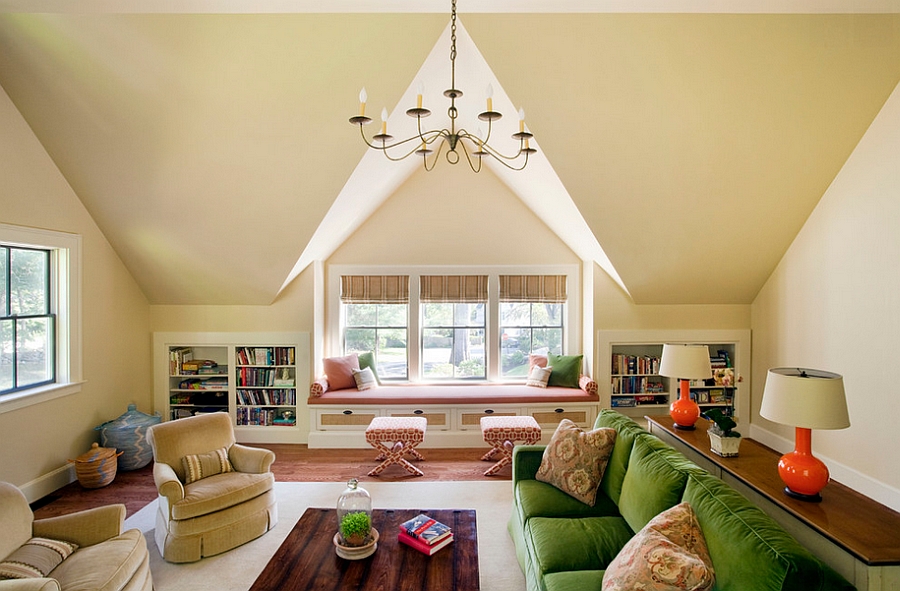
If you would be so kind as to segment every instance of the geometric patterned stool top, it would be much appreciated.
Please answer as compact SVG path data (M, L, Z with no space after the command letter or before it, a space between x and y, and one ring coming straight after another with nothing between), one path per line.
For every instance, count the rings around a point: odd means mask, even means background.
M365 434L366 441L381 453L375 459L384 461L368 473L369 477L379 475L390 464L398 464L414 475L421 477L424 473L403 458L403 454L408 454L420 460L425 458L414 448L423 442L427 425L427 419L423 417L375 417L366 429ZM391 443L390 448L386 443Z
M502 454L501 459L484 473L485 476L493 475L505 466L511 463L513 448L517 440L527 445L539 443L541 438L541 427L532 416L485 416L480 419L480 424L483 436L485 442L492 446L491 450L484 455L481 460L489 461L498 453Z

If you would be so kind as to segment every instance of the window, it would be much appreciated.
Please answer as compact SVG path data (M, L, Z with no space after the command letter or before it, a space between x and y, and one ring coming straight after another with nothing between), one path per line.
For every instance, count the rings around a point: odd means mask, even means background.
M564 331L564 306L567 299L566 290L566 277L562 275L501 275L499 279L500 353L501 366L500 371L502 377L527 377L529 354L562 354Z
M486 379L487 375L485 339L486 335L485 308L488 297L487 276L422 276L420 280L420 301L422 325L421 346L422 374L425 379L468 378Z
M80 321L80 265L81 237L72 234L0 224L0 412L6 412L80 391L81 374Z
M329 267L326 296L338 305L327 306L327 335L323 344L324 357L374 351L379 378L414 382L467 380L523 382L527 376L529 353L562 353L583 350L581 326L580 294L581 268L576 265L494 266L449 266L445 267L333 265Z
M13 246L0 245L0 394L54 382L55 378L55 316L52 312L50 295L52 290L50 267L51 254L50 250L22 248Z
M382 379L408 379L408 304L409 276L343 276L342 281L341 296L343 320L343 354L373 352L375 357L378 376Z

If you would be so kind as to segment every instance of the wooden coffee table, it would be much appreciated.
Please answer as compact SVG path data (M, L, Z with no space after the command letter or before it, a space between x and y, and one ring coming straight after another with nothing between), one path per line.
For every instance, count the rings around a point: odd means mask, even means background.
M373 511L373 525L380 533L377 550L370 558L354 561L342 559L336 555L332 541L337 529L336 509L308 508L254 583L249 591L346 591L353 590L476 591L480 588L477 550L476 517L474 510L447 509L377 509ZM454 542L429 557L399 542L397 536L399 524L422 512L450 526L454 533Z

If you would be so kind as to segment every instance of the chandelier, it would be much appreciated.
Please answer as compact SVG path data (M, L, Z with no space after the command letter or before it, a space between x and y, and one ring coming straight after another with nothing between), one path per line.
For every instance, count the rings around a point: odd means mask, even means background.
M416 119L418 133L408 138L396 141L387 132L387 110L383 107L381 132L373 136L371 140L367 139L363 127L373 121L365 115L367 96L365 88L360 91L360 115L349 118L349 123L359 126L362 139L370 148L382 151L390 161L399 161L413 155L421 156L426 171L431 171L444 151L447 162L455 165L461 160L460 151L474 173L480 172L484 157L492 157L509 169L522 170L527 164L529 155L537 151L529 146L529 140L534 136L525 130L524 111L519 109L519 131L511 135L519 142L518 152L511 155L505 154L489 144L493 122L501 118L502 114L492 109L492 89L489 84L487 91L487 109L478 115L478 119L487 123L487 132L483 137L480 128L475 134L463 129L457 130L456 123L458 112L455 101L464 94L456 88L455 80L456 42L456 0L452 0L450 61L451 65L451 87L442 94L451 100L448 112L451 128L423 130L422 119L431 115L431 110L422 107L423 85L419 83L417 98L417 106L406 111L407 115Z

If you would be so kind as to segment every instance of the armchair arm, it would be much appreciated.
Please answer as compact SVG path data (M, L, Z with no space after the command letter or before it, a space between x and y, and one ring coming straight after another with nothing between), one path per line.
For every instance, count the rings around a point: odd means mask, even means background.
M85 510L56 517L42 519L33 521L33 535L37 537L43 537L73 542L82 547L91 546L105 541L122 533L127 508L122 504L113 504Z
M250 447L239 444L233 444L229 451L229 459L236 471L240 472L260 474L269 472L271 465L275 459L275 454L269 449Z
M525 480L534 480L541 463L543 456L543 452L546 446L542 445L516 445L513 451L512 466L512 470L513 490L518 481Z
M30 578L26 579L18 579L0 580L0 591L60 591L60 585L57 580L50 578Z
M173 468L167 464L155 461L153 471L154 481L160 495L166 498L170 506L184 498L185 494L184 487Z

